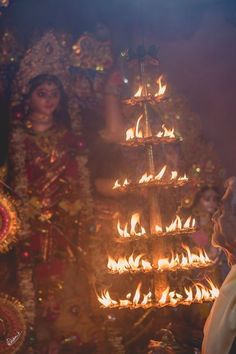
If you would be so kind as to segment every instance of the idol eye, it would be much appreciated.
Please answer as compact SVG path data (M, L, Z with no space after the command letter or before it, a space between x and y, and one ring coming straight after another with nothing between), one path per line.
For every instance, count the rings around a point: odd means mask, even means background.
M46 97L46 93L42 91L39 91L38 94L38 96L42 98Z

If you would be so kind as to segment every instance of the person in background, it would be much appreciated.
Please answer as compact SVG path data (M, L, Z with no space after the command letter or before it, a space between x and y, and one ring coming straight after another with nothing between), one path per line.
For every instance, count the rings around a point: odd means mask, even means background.
M213 228L212 217L219 205L220 199L220 195L219 191L216 187L212 187L205 185L196 193L191 209L193 217L196 219L196 223L198 228L198 231L192 235L193 241L196 246L200 247L205 249L207 253L212 259L216 258L219 252L216 248L212 246L211 241L211 236Z
M236 246L236 212L236 177L231 177L226 183L226 191L222 199L222 206L218 209L213 218L214 226L214 230L212 236L212 242L213 246L218 247L224 251L231 269L220 289L219 295L212 308L209 316L205 324L204 331L204 337L202 347L202 354L232 354L236 352L235 337L236 339Z

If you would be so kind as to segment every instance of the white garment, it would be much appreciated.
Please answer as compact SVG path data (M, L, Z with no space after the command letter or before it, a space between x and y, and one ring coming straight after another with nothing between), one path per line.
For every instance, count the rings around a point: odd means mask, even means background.
M202 347L202 354L228 354L230 350L236 336L236 265L234 265L227 276L220 289L219 297L215 301L204 327L204 337Z

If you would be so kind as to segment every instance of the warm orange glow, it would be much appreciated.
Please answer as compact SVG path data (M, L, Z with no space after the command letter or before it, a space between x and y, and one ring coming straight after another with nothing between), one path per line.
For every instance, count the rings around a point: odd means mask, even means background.
M161 180L163 177L166 171L167 167L166 164L161 170L155 177L155 180Z
M140 220L140 214L138 213L136 213L132 215L130 222L130 227L129 227L128 226L128 223L125 224L124 228L122 228L119 220L118 219L117 226L117 230L120 237L121 237L142 236L146 234L146 232L143 226L141 225ZM129 230L128 232L128 228L130 229Z
M167 175L166 170L167 170L167 166L166 165L162 167L160 171L156 176L152 174L148 174L146 171L138 181L138 184L162 185L166 185L181 186L189 181L189 179L186 175L178 177L178 172L176 171L171 171L171 173ZM136 185L136 183L125 179L124 183L123 184L118 181L120 180L116 180L113 186L113 189L121 189L129 185L134 186Z
M137 91L134 95L134 97L137 97L135 98L140 97L141 97L143 89L142 85L139 85L139 89Z
M176 218L169 226L163 227L162 227L158 225L155 226L155 230L157 235L164 235L170 233L185 231L186 232L189 230L193 230L195 227L196 222L195 219L190 216L185 222L181 220L179 216L176 216Z
M133 128L129 128L126 132L126 141L127 141L131 140L135 138L135 129Z
M163 292L161 297L159 301L159 303L161 306L165 304L167 301L167 297L169 293L170 287L167 287Z
M133 300L133 304L136 305L138 304L141 296L140 290L142 285L141 281L138 285L136 290L135 293Z
M107 268L111 271L115 273L122 273L130 271L148 271L152 270L152 266L150 262L146 260L142 259L144 255L142 254L139 255L134 258L133 254L128 258L124 257L120 257L117 262L111 257L109 255L108 259Z
M140 178L139 183L140 184L147 183L153 180L154 178L155 177L151 174L149 175L146 173Z
M113 188L114 189L120 188L121 186L119 182L119 180L116 180L114 185Z
M144 115L140 115L138 119L135 127L133 128L129 128L126 132L126 141L127 141L137 138L143 138L143 132L144 131L140 130L139 125L140 127L140 121L142 120L143 116Z
M167 236L172 234L183 233L187 233L195 231L195 219L190 216L186 221L181 220L179 216L176 216L175 220L168 226L164 227L157 225L155 227L155 236ZM117 222L117 227L118 235L123 238L138 237L146 235L146 230L142 225L140 219L140 213L134 213L131 218L129 224L127 221L122 227L119 219Z
M144 134L142 129L140 129L140 123L143 117L141 114L137 120L135 127L133 127L129 128L126 132L126 141L129 141L135 139L142 139L144 138ZM175 133L174 132L174 128L170 129L167 129L163 123L162 127L163 131L158 132L156 135L157 139L161 141L161 139L171 141L171 139L176 139ZM149 136L145 138L151 138L153 137Z
M178 181L188 181L188 176L187 178L186 174L183 176L178 178Z
M156 265L152 265L152 263L146 259L149 258L143 254L137 255L135 258L133 254L128 257L119 257L117 261L109 255L108 260L107 267L110 271L114 273L136 272L165 271L163 270L175 271L181 269L188 269L205 267L211 265L213 262L209 258L204 249L198 248L192 253L187 245L182 244L183 252L179 254L172 252L170 257L162 258L158 260ZM127 235L127 230L125 232Z
M139 180L139 184L147 183L157 181L162 181L164 178L164 176L167 183L170 182L178 181L176 182L186 182L188 181L188 177L186 175L178 177L178 172L176 171L172 171L170 177L166 177L165 173L166 173L167 167L167 165L164 165L160 171L156 176L154 176L151 174L148 175L148 174L146 171Z
M102 296L97 295L98 301L105 307L111 307L118 304L119 303L111 299L110 295L108 290L104 290L101 295Z
M154 296L150 290L147 294L141 293L142 282L140 282L137 287L133 299L130 292L126 295L125 299L117 300L117 301L112 299L108 290L104 290L100 296L97 295L98 300L102 305L104 307L109 308L116 307L123 308L127 307L132 308L138 308L159 307L170 306L174 307L181 304L184 305L190 305L193 303L201 303L207 301L212 301L219 296L219 290L213 283L210 279L206 279L207 285L203 285L203 284L199 282L188 287L184 287L182 294L180 291L174 290L170 291L170 287L168 285L162 293L159 300L158 299L154 300Z
M122 185L119 181L120 180L116 180L112 188L113 190L123 188L121 187L125 187L129 185L130 183L127 178L126 178L123 183Z
M164 95L165 91L166 91L167 85L162 83L163 75L161 75L156 82L159 88L158 92L155 94L155 98L156 97Z
M166 138L170 138L174 139L176 138L174 130L174 128L170 129L167 129L163 123L162 127L163 131L158 132L156 136L159 138L163 138L162 137Z
M172 171L171 174L171 180L175 180L177 178L178 174L178 172L176 171Z
M143 132L140 130L139 129L140 121L142 120L143 116L144 115L140 115L140 117L138 118L135 130L135 136L138 138L142 138L143 136Z
M157 262L157 269L160 270L170 270L185 269L198 268L202 267L207 266L213 263L209 258L205 251L206 250L200 249L202 248L197 248L197 250L192 253L187 245L182 245L182 248L186 251L180 254L176 254L172 253L171 257L159 259Z
M209 287L210 288L206 288L203 284L199 283L194 284L192 288L191 287L189 288L185 287L184 289L186 296L187 294L186 302L190 303L195 302L210 301L213 299L217 298L219 294L219 290L213 283L210 279L207 279L207 280ZM195 296L194 293L194 289L195 291Z
M127 178L124 180L123 186L125 186L129 185L129 182Z

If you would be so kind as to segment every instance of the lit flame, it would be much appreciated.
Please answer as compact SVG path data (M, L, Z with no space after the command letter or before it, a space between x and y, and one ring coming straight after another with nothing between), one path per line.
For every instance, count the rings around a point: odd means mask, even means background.
M165 173L167 169L167 165L164 165L160 171L156 176L154 176L151 174L148 175L148 174L146 171L139 180L139 184L147 183L155 181L162 181L164 177ZM166 179L167 184L169 179L170 182L178 181L176 182L186 182L189 180L186 174L183 176L178 177L178 172L176 171L172 171L170 177Z
M157 261L157 266L153 266L150 261L142 258L146 258L144 254L141 254L135 257L132 253L130 257L119 257L117 261L109 255L108 260L107 267L111 272L118 273L122 273L132 271L132 272L147 271L153 271L151 270L160 271L166 270L187 269L197 267L209 266L212 262L206 253L204 249L198 248L193 254L190 250L188 246L182 245L184 251L180 254L175 254L171 251L171 257L162 258Z
M176 138L174 130L174 128L170 129L167 129L163 123L162 127L163 131L158 132L156 136L159 138L163 138L162 137L175 139Z
M164 305L167 301L167 297L169 293L170 287L167 287L163 292L161 298L160 297L159 303L160 305Z
M98 301L105 307L110 307L118 304L118 302L111 299L111 297L108 290L104 290L101 295L102 296L98 296L97 294Z
M146 305L152 301L152 292L150 291L149 290L148 294L144 295L146 294L143 294L143 300L141 304L141 305L145 306Z
M133 128L129 128L126 132L126 141L133 140L131 139L138 138L143 138L143 134L142 130L139 129L141 119L143 118L143 114L142 116L141 114L137 121L136 126Z
M129 185L129 182L127 178L126 178L123 184L123 186L125 186Z
M121 183L120 185L119 180L116 180L114 185L112 189L116 189L121 187Z
M172 171L171 174L171 180L175 180L177 178L178 174L178 172L176 171Z
M130 306L139 307L148 305L152 300L152 292L150 291L146 294L141 294L141 288L142 284L141 281L138 285L132 300L132 296L130 292L126 295L126 299L121 299L117 301L113 300L110 295L108 290L104 290L101 295L101 296L97 295L98 300L103 306L104 307L108 308L109 307L128 307Z
M124 257L120 257L117 261L112 258L113 257L108 256L108 260L107 267L110 271L115 272L122 273L130 271L150 271L152 270L152 266L150 262L146 260L142 259L144 255L142 254L139 255L134 258L133 254L128 258Z
M182 247L186 253L183 253L174 255L173 252L170 258L163 258L158 260L157 263L157 269L160 270L174 270L178 268L182 269L196 267L208 266L208 265L212 264L212 262L204 250L200 248L196 248L198 249L192 253L187 245L182 245Z
M140 122L143 117L143 115L142 115L138 118L135 130L135 136L139 138L142 138L143 136L143 132L140 130L139 129Z
M181 220L179 216L176 216L176 218L170 225L165 227L165 228L158 225L155 226L156 235L157 234L163 234L177 232L185 231L186 232L189 230L193 230L195 227L196 222L195 219L190 216L185 222Z
M186 173L184 176L178 178L178 181L188 181L189 180L187 176L186 177Z
M131 140L135 138L135 129L133 128L129 128L126 132L126 141L127 141Z
M97 295L98 300L103 306L107 308L112 307L132 307L137 308L142 307L147 308L152 306L155 307L172 306L174 307L181 304L184 305L189 305L193 303L201 303L205 301L212 301L216 299L219 295L219 290L213 283L210 279L206 279L207 283L206 286L201 283L197 283L189 287L184 287L183 295L175 290L171 290L169 286L163 291L159 299L155 301L151 300L155 298L150 290L147 294L142 294L141 291L142 283L140 282L137 287L133 299L130 292L126 295L125 299L113 300L110 295L108 290L104 290L101 295L102 296Z
M146 173L140 178L139 183L140 184L147 183L153 180L154 178L155 177L151 174L149 175Z
M141 296L140 291L142 284L141 282L140 282L137 287L133 300L133 304L136 305L138 304Z
M116 180L112 188L113 190L123 188L121 187L125 187L129 185L130 184L130 180L129 182L127 178L126 178L123 183L122 185L119 181L120 180Z
M155 177L155 180L161 180L163 177L167 168L166 164L161 170Z
M137 97L135 98L140 97L141 97L143 89L142 85L139 85L139 89L137 91L134 95L134 97Z
M181 230L182 226L182 224L181 220L179 216L176 216L176 219L169 225L171 226L166 226L166 232L172 232L176 230Z
M162 227L158 225L155 226L155 234L158 236L164 236L169 234L178 233L184 232L185 233L195 230L195 226L196 222L195 219L190 216L186 221L181 220L179 216L176 216L176 218L169 226L163 227ZM121 237L126 238L138 236L142 236L146 235L146 231L144 227L142 225L140 221L140 215L139 213L135 213L131 216L130 223L126 222L122 228L121 224L119 219L117 222L117 227L118 235Z
M186 300L185 301L189 303L195 302L210 301L213 299L217 298L219 295L219 290L213 283L210 279L207 279L207 280L209 287L210 288L206 288L203 284L199 283L194 284L192 288L184 288L185 293L187 296ZM195 296L193 293L195 288Z
M152 181L156 180L160 181L163 177L167 168L167 166L165 165L158 174L154 177L152 174L148 175L146 171L142 176L139 181L139 184L147 183Z
M117 229L119 236L124 237L138 236L142 236L146 234L146 231L140 222L140 214L138 213L136 213L132 215L130 223L130 231L128 231L128 223L126 223L123 229L121 227L120 222L118 219L117 225Z
M164 94L166 90L167 86L166 83L164 86L162 83L163 75L161 75L156 82L159 87L159 89L157 93L156 92L155 97L161 96L164 95Z
M173 184L177 186L181 185L189 181L189 179L186 175L178 177L178 172L176 171L171 171L171 175L167 176L166 175L167 165L163 166L159 173L155 176L152 174L148 174L146 171L139 180L137 184L153 183L155 186L156 182L157 182L161 184ZM116 180L112 188L115 189L120 189L125 187L133 183L126 178L122 184L119 180Z

